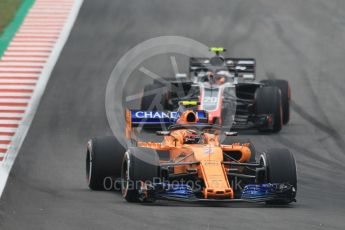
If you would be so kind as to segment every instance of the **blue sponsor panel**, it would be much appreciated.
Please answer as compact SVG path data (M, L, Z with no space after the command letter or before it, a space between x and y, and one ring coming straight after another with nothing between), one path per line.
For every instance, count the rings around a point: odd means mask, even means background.
M160 185L164 188L163 189L160 193L157 193L162 196L165 196L179 198L183 198L187 199L193 196L193 191L191 187L189 185L181 183L175 184L162 183L164 184Z
M179 117L180 116L179 112L172 112L152 111L148 111L132 110L131 112L132 124L174 124ZM196 111L196 113L201 123L204 123L205 119L207 119L207 113L204 111Z
M197 117L198 115L199 123L207 123L208 121L208 116L206 111L204 110L198 110L200 111L196 111Z
M253 201L258 200L276 200L274 199L283 200L291 200L294 196L296 189L292 186L288 184L280 183L271 183L273 184L267 183L269 184L249 184L245 186L242 192L241 198L248 201L253 200Z
M178 117L178 113L176 112L170 112L150 111L139 111L133 110L135 111L131 111L132 123L133 124L163 124L161 123L167 124L174 123L174 121L176 121Z

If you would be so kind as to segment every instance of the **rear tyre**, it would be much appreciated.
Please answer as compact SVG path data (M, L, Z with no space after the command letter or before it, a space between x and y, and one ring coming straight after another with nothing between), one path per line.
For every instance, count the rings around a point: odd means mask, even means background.
M113 184L116 178L119 178L121 174L121 168L123 156L125 152L124 148L118 141L115 137L111 136L107 136L105 137L99 137L93 138L89 141L87 146L86 163L86 172L87 182L90 189L95 190L110 190L114 188Z
M255 95L255 100L256 114L258 115L267 114L271 114L273 118L272 125L272 127L259 127L259 131L264 132L279 132L282 128L283 123L282 116L282 106L281 93L278 87L272 86L264 86L266 87L261 87L256 90Z
M160 177L160 163L158 155L156 151L152 149L146 148L134 147L130 147L127 151L124 156L122 164L121 177L121 186L122 194L126 201L130 202L134 202L145 201L145 198L139 191L144 183L149 183Z
M271 149L267 151L261 155L261 160L265 162L266 168L266 177L267 183L287 183L293 186L295 191L291 196L285 199L281 200L276 200L267 202L265 203L272 204L286 204L290 203L295 200L297 189L297 176L296 165L294 157L290 151L285 149L274 148L276 149Z
M281 92L282 103L283 117L283 123L284 125L288 123L290 119L290 109L291 91L290 86L287 80L263 80L262 83L269 86L275 86L279 88Z

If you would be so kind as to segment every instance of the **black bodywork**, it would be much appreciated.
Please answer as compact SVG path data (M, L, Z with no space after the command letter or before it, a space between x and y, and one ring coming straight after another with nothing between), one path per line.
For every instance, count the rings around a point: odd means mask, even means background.
M270 126L269 121L270 114L257 114L255 107L255 93L258 88L265 86L265 84L255 81L255 59L245 58L247 59L231 58L224 59L223 64L217 67L211 64L213 58L190 58L190 72L188 77L176 79L177 78L168 79L169 85L165 85L166 89L162 94L162 99L161 104L164 110L173 111L178 110L178 101L183 100L195 100L200 101L201 97L201 86L207 82L207 78L204 76L200 76L200 72L204 72L211 68L215 69L220 68L226 68L234 76L232 82L226 87L222 96L219 100L222 100L223 104L222 109L222 116L223 120L229 121L229 119L225 119L228 114L234 114L228 111L231 110L236 111L235 116L232 121L230 121L233 129L244 129ZM153 85L161 85L160 81L155 81ZM216 118L213 122L220 124ZM212 87L208 90L215 90L217 89ZM231 91L235 93L226 93ZM225 126L229 124L221 124ZM227 64L223 65L225 61Z

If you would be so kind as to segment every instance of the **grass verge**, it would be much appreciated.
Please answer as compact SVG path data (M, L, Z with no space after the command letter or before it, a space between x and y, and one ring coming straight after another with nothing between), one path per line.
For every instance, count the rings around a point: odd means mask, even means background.
M14 17L17 10L23 1L24 0L0 0L0 35L1 35L5 27L11 22Z
M1 30L0 35L0 59L4 52L13 38L21 24L25 18L27 13L33 4L34 4L35 0L0 0L0 26Z

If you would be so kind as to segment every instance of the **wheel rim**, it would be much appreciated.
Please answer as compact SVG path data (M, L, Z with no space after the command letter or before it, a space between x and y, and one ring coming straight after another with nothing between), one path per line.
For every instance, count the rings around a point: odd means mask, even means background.
M129 172L130 162L129 157L127 152L126 152L121 174L121 189L123 197L126 197L128 192L129 186L130 177Z
M261 154L260 159L260 165L262 165L265 169L265 181L268 182L269 182L268 179L268 170L266 157L266 153L264 152L265 153Z
M281 105L280 107L280 127L284 126L283 125L283 109Z
M87 152L86 165L86 179L89 186L91 182L92 170L92 157L91 152L88 148Z

